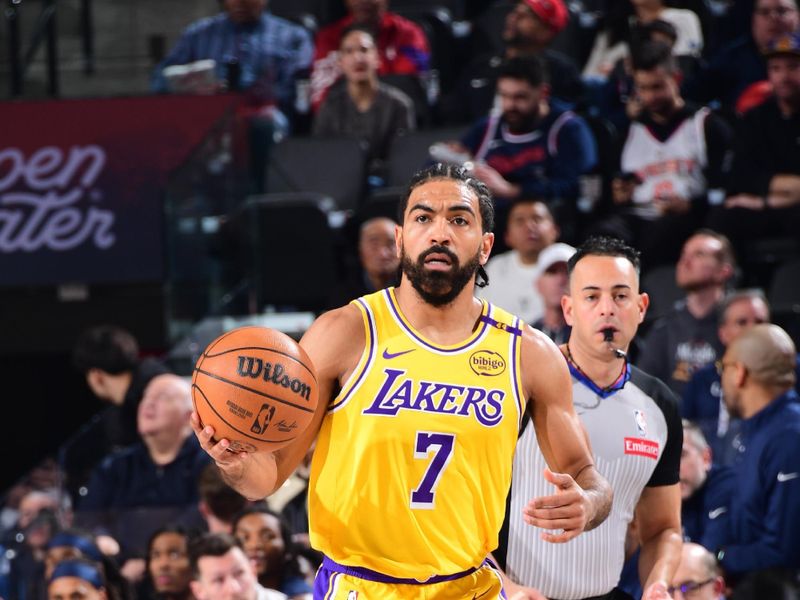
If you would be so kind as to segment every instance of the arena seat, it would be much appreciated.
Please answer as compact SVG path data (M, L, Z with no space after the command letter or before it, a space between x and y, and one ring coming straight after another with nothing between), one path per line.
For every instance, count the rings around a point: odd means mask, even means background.
M646 316L646 321L651 322L669 313L676 302L686 295L677 285L675 281L675 265L666 265L652 269L642 275L641 291L649 293L651 303Z
M774 311L787 311L800 313L800 258L784 263L775 270L769 287L768 298Z
M254 303L257 312L270 305L279 310L321 310L325 305L329 291L337 278L336 249L336 236L329 224L328 215L323 208L327 201L323 194L267 194L249 197L239 214L249 250L245 255Z
M269 193L304 192L314 192L330 195L340 210L354 209L361 204L366 186L366 152L362 143L357 140L345 138L290 137L275 145L268 164L267 189Z
M437 142L449 140L458 140L465 132L465 127L458 127L409 132L395 138L389 153L387 182L387 186L406 186L414 173L431 161L428 150L431 145Z

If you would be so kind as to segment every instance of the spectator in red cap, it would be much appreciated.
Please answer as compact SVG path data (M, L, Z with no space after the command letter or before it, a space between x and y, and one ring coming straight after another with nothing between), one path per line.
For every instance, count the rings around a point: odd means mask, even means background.
M562 0L519 0L506 17L502 37L505 47L501 55L487 54L476 57L464 70L452 93L444 101L443 115L448 121L461 123L474 121L487 114L494 104L498 70L505 59L523 56L538 56L545 64L549 77L552 96L571 104L579 100L583 92L583 86L578 68L571 58L550 48L554 38L568 25L569 13Z
M567 24L569 16L567 9L561 0L523 0L523 3L529 7L546 27L552 31L554 35L564 29Z
M394 13L388 11L389 0L344 0L349 14L341 19L321 29L316 37L311 79L311 104L315 111L319 107L330 86L338 80L341 74L338 57L338 52L343 31L354 24L366 27L372 31L376 42L380 61L378 71L378 75L401 74L415 75L428 71L430 59L429 45L424 33L418 25Z

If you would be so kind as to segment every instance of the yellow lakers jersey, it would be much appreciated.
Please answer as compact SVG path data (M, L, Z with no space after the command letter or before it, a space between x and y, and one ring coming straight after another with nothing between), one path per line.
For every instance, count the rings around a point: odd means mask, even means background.
M353 301L361 311L366 335L365 349L356 368L330 406L320 431L312 462L309 501L310 538L313 546L340 564L363 567L394 577L424 580L433 575L453 574L480 564L497 545L497 535L503 519L515 445L524 405L519 370L521 335L519 320L485 302L478 327L469 338L458 344L444 347L433 343L413 329L400 310L392 287Z

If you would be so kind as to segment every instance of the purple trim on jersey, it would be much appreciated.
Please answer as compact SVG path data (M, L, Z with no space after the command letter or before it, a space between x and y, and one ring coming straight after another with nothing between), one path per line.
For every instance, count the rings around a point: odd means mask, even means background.
M565 358L572 376L591 390L602 399L608 398L624 388L625 384L630 380L631 374L630 364L626 360L624 369L616 381L606 388L601 388L585 375L570 361Z
M332 593L335 589L335 580L341 576L341 574L322 567L320 567L317 571L314 581L313 598L318 599L326 600L330 598Z
M491 559L487 558L484 562L484 566L486 566L495 572L497 576L501 583L501 588L499 597L505 600L508 598L502 583L503 580L500 569L497 566Z
M518 322L516 319L514 322L514 326L509 326L501 323L491 317L487 315L482 315L480 318L481 321L489 325L494 327L508 332L516 336L522 335L522 330L516 326Z
M525 404L519 396L519 391L520 387L517 377L517 346L520 342L516 339L512 338L511 343L512 382L513 392L515 396L520 412L519 424L521 425L525 412ZM515 328L519 325L520 319L515 318L514 323ZM517 328L516 331L519 331L519 335L521 335L521 330ZM489 562L490 566L493 564L490 560Z
M357 388L361 381L369 370L369 366L373 361L376 352L377 340L377 336L372 314L367 305L361 298L356 300L364 309L368 323L368 331L370 346L370 354L362 370L357 379L340 401L330 406L327 411L333 410L348 400L353 391Z
M481 331L468 342L461 346L451 349L447 349L428 343L407 326L398 308L395 304L388 287L384 290L387 301L401 328L410 336L420 344L430 349L443 353L450 354L462 351L472 346L480 340L488 327L488 323L481 317L482 327ZM489 306L487 302L487 311L489 310Z
M356 567L339 564L328 557L324 556L321 568L317 576L317 578L326 571L332 573L339 573L356 577L369 581L391 584L425 585L457 580L475 572L486 564L486 561L477 567L472 567L461 572L449 575L435 575L424 581L420 581L413 578L397 578L369 569L362 567ZM324 579L330 579L330 575L324 575Z

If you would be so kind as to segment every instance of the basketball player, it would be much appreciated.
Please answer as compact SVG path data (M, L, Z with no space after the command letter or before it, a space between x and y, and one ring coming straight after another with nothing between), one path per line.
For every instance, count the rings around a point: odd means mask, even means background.
M663 382L629 365L625 352L645 314L650 299L638 289L639 252L612 238L589 238L568 261L569 293L561 298L565 320L572 328L569 340L560 347L572 377L574 406L588 433L600 470L606 474L615 492L614 505L608 519L601 526L563 547L543 543L529 528L521 527L513 515L546 489L534 474L544 466L552 439L541 440L538 428L527 426L522 433L515 457L510 500L506 570L512 580L537 590L549 599L574 600L584 599L631 600L629 595L616 588L624 561L626 530L635 514L642 548L637 568L644 588L643 600L668 600L667 591L680 560L681 540L679 473L683 431L675 397ZM507 585L509 593L517 590L513 584Z
M318 318L301 341L316 367L321 402L311 426L293 443L273 453L233 454L226 439L212 444L213 428L201 429L195 414L192 423L202 446L212 456L231 485L250 499L262 498L276 490L300 462L316 436L309 491L310 534L312 545L326 555L315 582L315 598L336 599L471 598L492 599L504 596L498 574L485 558L496 546L510 481L512 460L522 416L527 409L535 425L549 468L535 474L548 482L548 493L533 501L523 516L527 523L552 531L540 533L547 542L565 542L602 522L610 508L611 490L595 469L585 434L573 409L567 364L551 340L498 308L474 298L474 287L492 248L493 207L487 187L462 168L437 164L415 175L401 207L403 225L395 230L402 271L401 285L366 296Z

